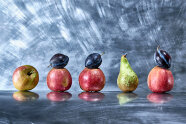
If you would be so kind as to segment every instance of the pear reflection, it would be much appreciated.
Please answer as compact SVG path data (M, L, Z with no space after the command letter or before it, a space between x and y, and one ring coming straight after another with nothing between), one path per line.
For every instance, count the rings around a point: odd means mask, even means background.
M117 94L117 98L118 98L120 106L121 105L123 105L131 101L132 101L138 97L138 95L134 93L119 93L121 94Z
M51 92L47 94L47 98L51 101L56 102L65 101L69 100L72 96L72 94L68 92Z
M28 91L17 91L19 92L14 92L13 94L13 98L18 101L24 102L27 101L34 101L38 99L39 97L40 96L36 93Z
M148 95L147 98L150 102L157 104L161 104L169 102L173 97L171 94L166 93L162 94L156 93L152 93Z
M79 94L78 97L83 100L86 101L95 102L103 100L105 96L103 93L97 92L83 92Z

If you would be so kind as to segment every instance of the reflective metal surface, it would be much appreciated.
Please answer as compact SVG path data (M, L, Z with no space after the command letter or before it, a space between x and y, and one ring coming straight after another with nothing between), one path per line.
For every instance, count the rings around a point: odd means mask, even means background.
M135 92L135 93L110 92L90 93L85 93L81 92L77 93L71 92L60 93L52 92L15 92L5 91L0 93L0 123L5 124L55 124L60 123L75 124L79 123L84 124L121 124L125 123L140 124L163 123L162 124L186 124L186 106L185 108L186 100L186 92L180 92L178 93L172 92L165 94L147 93L149 92L139 93Z

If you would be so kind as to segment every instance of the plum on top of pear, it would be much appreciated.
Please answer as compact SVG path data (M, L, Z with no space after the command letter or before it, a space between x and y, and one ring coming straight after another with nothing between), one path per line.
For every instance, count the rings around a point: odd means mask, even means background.
M65 67L68 63L69 61L69 57L63 54L59 53L55 54L50 60L50 66L57 69L61 69Z
M101 55L98 53L93 53L91 54L86 58L85 63L85 67L89 68L90 69L96 69L101 65L102 61Z
M158 66L161 67L166 68L167 69L171 67L171 57L166 51L158 49L161 47L159 46L158 46L156 51L154 55L154 59Z

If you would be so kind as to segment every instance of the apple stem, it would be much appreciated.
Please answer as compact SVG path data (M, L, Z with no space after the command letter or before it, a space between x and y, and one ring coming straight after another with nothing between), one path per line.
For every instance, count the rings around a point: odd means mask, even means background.
M26 74L30 76L32 73L33 75L34 70L32 70Z

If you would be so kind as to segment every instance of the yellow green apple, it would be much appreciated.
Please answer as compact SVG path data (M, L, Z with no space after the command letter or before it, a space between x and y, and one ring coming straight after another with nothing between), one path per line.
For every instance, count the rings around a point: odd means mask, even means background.
M36 87L36 84L37 86L39 80L39 76L38 72L33 66L29 65L24 65L22 66L21 66L17 68L16 69L13 74L13 79L12 77L14 87L19 90L22 91L31 90Z

